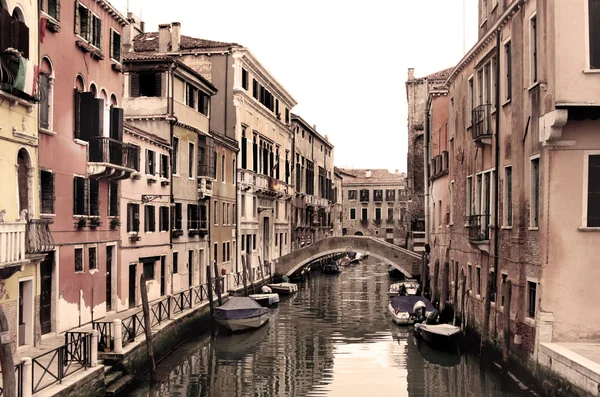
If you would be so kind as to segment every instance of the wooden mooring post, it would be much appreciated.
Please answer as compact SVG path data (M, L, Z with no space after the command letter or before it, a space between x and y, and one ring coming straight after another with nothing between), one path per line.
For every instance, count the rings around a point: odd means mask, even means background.
M490 321L491 302L492 284L493 282L490 276L490 274L488 271L488 281L486 287L484 305L484 314L482 330L481 334L480 353L480 368L484 368L486 364L488 340Z
M510 353L510 342L511 338L510 329L510 309L511 305L512 285L511 281L507 280L504 286L503 297L504 295L503 320L503 353L502 374L504 379L506 379L508 372L508 365Z
M142 301L142 307L144 319L144 329L145 333L146 345L151 364L150 373L151 378L152 382L157 382L156 366L154 357L153 353L152 342L152 334L150 312L147 289L145 278L143 272L140 276L140 289Z
M442 284L440 290L441 290L440 295L440 312L442 312L446 309L447 299L449 295L449 287L450 289L449 280L449 263L445 262L443 266L442 273Z
M11 348L8 322L5 313L0 305L0 344L1 342L0 351L0 364L2 372L3 390L3 396L12 397L16 397L17 395L16 382L14 368L14 362Z
M216 261L213 261L213 265L215 274L215 289L217 296L217 300L220 307L224 303L222 303L221 282L221 277L218 270L218 266Z
M456 325L456 323L458 308L458 298L459 280L458 282L459 273L457 264L455 262L454 269L454 281L453 302L453 325L457 326Z
M436 259L435 261L433 278L432 285L432 289L431 287L432 292L431 301L435 308L439 310L439 296L438 298L439 290L438 286L439 268L440 266L439 259ZM435 304L438 303L438 305Z
M261 278L260 282L261 288L265 285L264 282L263 261L262 263L262 261L260 256L258 257L259 263L259 275Z
M205 267L207 267L206 271L207 279L207 291L211 316L214 315L214 305L212 291L212 277L211 273L212 273L210 264L209 264Z
M248 278L247 280L248 275L246 269L246 257L244 254L242 257L241 255L242 263L242 276L244 288L245 296L249 295L248 294Z
M467 284L466 275L463 274L461 282L461 289L462 287L461 294L461 331L465 332L467 320L467 303L466 299L467 295Z

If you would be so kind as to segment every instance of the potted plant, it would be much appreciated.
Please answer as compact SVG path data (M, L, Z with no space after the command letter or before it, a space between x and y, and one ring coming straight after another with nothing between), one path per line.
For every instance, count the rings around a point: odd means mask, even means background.
M111 229L113 229L121 225L119 218L115 217L110 219L110 225Z
M87 221L86 218L80 218L75 224L77 228L82 228L86 226L87 225Z
M90 228L95 228L101 225L101 222L99 218L90 218L89 224Z

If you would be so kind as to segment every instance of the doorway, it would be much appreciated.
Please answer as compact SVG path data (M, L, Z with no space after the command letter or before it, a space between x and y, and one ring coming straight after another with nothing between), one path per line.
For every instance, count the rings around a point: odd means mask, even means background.
M134 263L129 265L129 308L134 308L136 305L136 282L137 268L137 264Z
M206 277L206 268L205 251L200 249L199 254L199 275L200 273L199 285L201 285L205 283Z
M40 299L40 321L41 333L42 335L50 333L52 329L51 323L52 319L52 278L54 259L54 252L50 252L40 264L40 279L41 284Z
M19 280L18 299L18 346L33 345L33 339L33 280Z
M112 311L112 285L113 263L113 254L114 246L106 246L106 312Z
M194 265L193 267L194 251L189 249L188 254L188 286L190 289L193 285L193 271Z
M166 286L165 283L166 262L166 256L161 256L160 261L160 295L163 296L165 295Z
M270 241L269 237L270 229L269 224L270 226L270 221L269 217L264 217L263 220L263 257L265 261L270 260L269 252L270 250Z

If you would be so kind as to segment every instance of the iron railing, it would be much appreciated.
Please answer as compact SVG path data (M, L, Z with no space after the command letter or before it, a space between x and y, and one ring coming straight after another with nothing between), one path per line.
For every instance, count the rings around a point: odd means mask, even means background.
M104 137L91 137L89 144L89 162L105 163L123 167L133 170L139 169L139 146L128 144L112 138Z
M142 310L129 316L122 320L122 340L123 346L135 340L135 338L141 335L145 332L145 325Z
M490 236L490 230L489 226L490 216L488 213L483 215L473 215L469 216L469 220L468 224L469 228L469 240L472 242L476 242L489 240Z
M18 397L22 397L23 393L23 374L22 367L23 369L23 364L22 362L20 363L15 365L14 367L15 371L16 383L16 396ZM0 397L4 397L4 390L2 386L0 386Z
M53 220L45 219L29 219L26 228L26 252L29 254L45 253L53 250L55 246L49 227L49 225L53 223Z
M98 351L110 351L114 349L113 327L112 329L113 321L92 321L92 328L98 331Z
M36 103L44 100L46 95L45 88L41 83L42 79L33 80L35 81L36 85L32 96L14 87L15 82L16 82L20 64L21 55L16 50L8 49L0 53L0 90L1 90L24 100Z
M491 128L491 104L482 104L473 109L472 114L472 140L478 141L484 138L491 137L492 133Z

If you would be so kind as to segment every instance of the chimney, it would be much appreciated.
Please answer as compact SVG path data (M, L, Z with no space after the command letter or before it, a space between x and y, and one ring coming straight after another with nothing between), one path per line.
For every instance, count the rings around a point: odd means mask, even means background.
M366 178L370 178L372 174L371 170L366 170Z
M181 28L181 23L179 22L172 22L171 37L171 51L175 52L179 51L179 47L181 42L181 36L180 32Z
M316 131L317 131L316 126L316 124L313 124L313 130Z
M399 171L398 169L395 169L395 173L396 175L400 172Z
M408 81L413 81L415 79L414 72L414 68L408 68Z
M161 53L168 52L170 40L171 40L170 27L172 26L169 24L159 24L158 51L159 52Z
M129 52L133 51L133 40L139 35L144 33L144 23L139 17L135 16L132 12L127 12L127 20L129 24L123 28L122 39L122 44L123 52Z

